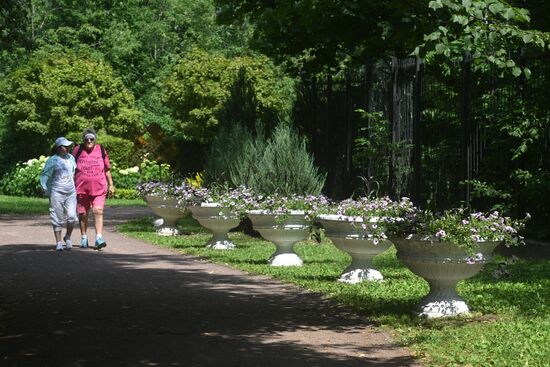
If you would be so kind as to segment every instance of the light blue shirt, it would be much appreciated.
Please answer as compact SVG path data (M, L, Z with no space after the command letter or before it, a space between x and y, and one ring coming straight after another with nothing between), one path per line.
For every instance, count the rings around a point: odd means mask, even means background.
M74 192L75 190L74 176L76 167L76 163L74 158L71 154L67 154L64 156L60 156L56 154L48 158L46 162L42 173L40 177L40 184L49 196L52 191L67 194Z

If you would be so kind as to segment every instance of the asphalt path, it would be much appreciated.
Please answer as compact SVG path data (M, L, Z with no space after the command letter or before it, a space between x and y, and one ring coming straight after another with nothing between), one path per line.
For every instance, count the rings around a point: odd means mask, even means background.
M299 367L420 366L407 349L396 346L389 335L373 325L366 319L311 292L262 276L256 276L129 238L116 232L116 225L129 219L151 214L147 208L106 208L106 238L108 245L103 251L76 248L71 251L55 252L53 235L47 216L0 216L0 367L123 366L182 366ZM79 230L75 230L72 242L77 243Z

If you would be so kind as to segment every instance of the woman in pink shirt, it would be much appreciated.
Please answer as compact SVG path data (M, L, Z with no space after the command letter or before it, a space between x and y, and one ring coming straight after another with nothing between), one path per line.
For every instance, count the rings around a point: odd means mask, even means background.
M109 158L103 147L96 143L97 136L95 130L91 129L85 129L82 136L83 140L83 144L74 148L73 155L76 160L76 168L75 181L77 197L77 212L79 216L81 235L81 242L80 247L88 247L87 228L88 230L88 213L90 208L92 208L94 219L96 235L95 242L95 249L101 249L107 245L102 235L103 227L103 214L106 197L108 193L112 195L115 190L110 169L110 163Z

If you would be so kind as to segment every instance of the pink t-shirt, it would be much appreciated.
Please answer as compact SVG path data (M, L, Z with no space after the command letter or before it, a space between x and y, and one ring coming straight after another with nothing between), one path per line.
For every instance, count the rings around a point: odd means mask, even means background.
M75 182L77 194L84 194L94 196L104 195L107 191L107 182L105 172L106 171L110 170L110 162L107 153L105 153L105 159L102 159L101 148L97 143L89 154L84 148L79 156L76 160L77 162L75 177ZM73 151L73 156L76 158L79 146L76 146Z

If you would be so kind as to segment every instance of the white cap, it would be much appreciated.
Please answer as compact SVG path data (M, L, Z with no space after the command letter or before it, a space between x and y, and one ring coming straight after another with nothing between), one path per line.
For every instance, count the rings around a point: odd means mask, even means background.
M55 143L56 147L63 146L69 146L73 144L73 143L74 142L70 141L64 137L60 137L56 139Z

